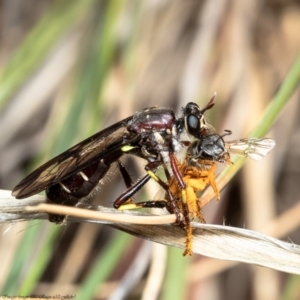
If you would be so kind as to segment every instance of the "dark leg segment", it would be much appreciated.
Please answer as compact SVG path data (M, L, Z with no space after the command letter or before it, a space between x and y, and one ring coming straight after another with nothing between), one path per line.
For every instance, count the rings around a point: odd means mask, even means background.
M138 191L149 181L151 177L148 174L134 184L132 185L123 193L115 200L114 204L114 208L118 209L121 206L125 203Z
M162 180L154 173L158 167L163 163L159 161L153 161L155 162L150 162L146 165L145 169L148 174L141 179L135 183L116 199L114 203L114 207L118 209L125 209L146 208L162 208L167 207L168 211L175 214L177 218L176 223L184 227L184 225L182 217L167 183ZM153 179L166 191L168 200L152 201L147 201L138 203L134 203L126 204L127 201L139 190L148 182L151 177ZM166 177L170 177L169 173L165 167Z
M116 162L122 177L127 188L129 188L133 185L133 181L132 181L131 177L126 169L118 159L117 162Z
M170 162L171 168L173 172L174 176L179 184L181 189L185 189L186 186L180 173L179 172L177 165L176 159L173 153L170 153Z

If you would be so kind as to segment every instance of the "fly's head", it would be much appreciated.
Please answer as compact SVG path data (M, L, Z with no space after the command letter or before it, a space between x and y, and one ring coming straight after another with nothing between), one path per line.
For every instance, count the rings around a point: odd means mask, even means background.
M224 136L232 133L228 129L225 134L221 136L217 134L204 135L198 140L192 143L188 149L187 154L188 159L191 164L196 165L203 164L204 161L208 163L218 162L227 164L231 164L230 159L230 155L225 146L225 143L223 139Z
M208 123L204 115L205 112L214 106L214 100L216 95L215 94L205 107L201 109L196 103L190 102L183 108L183 117L179 119L177 125L177 129L178 133L182 134L186 134L189 139L193 141L204 135L212 134L215 130L213 126Z

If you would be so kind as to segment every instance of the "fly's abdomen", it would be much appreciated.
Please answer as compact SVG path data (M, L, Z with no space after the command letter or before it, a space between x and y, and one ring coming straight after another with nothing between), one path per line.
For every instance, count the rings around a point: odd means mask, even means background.
M101 161L91 165L74 175L70 176L70 177L47 188L46 193L48 203L60 204L70 206L76 206L81 199L89 195L99 182L105 175L110 167L110 165L106 165L103 161ZM56 223L60 223L64 220L65 216L61 215L55 215L49 214L49 221Z

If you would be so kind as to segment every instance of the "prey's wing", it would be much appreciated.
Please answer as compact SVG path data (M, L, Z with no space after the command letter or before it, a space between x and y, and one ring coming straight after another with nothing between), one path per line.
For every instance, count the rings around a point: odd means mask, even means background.
M225 144L226 149L228 150L230 154L248 157L254 160L260 160L266 156L275 146L275 141L271 139L267 138L247 138L249 139L244 139L232 141L226 141Z
M76 145L49 161L34 171L21 181L13 190L12 195L17 198L23 198L28 197L46 189L48 187L75 174L92 164L103 159L111 163L112 163L122 155L122 151L121 148L126 139L129 134L126 128L128 123L132 120L133 116L131 116L99 132Z

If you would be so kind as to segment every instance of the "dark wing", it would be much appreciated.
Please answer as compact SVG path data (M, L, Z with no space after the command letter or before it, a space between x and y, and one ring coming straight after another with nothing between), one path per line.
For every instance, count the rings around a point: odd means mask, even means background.
M121 147L124 143L125 139L129 134L126 128L129 122L133 119L133 115L119 122L114 124L72 147L66 151L49 161L34 171L21 181L13 190L12 195L17 198L23 198L28 197L46 189L48 187L77 173L86 167L104 158L111 159L111 163L115 162L114 153L120 153Z
M225 144L226 149L228 150L230 154L248 157L254 160L259 160L265 157L275 146L275 141L271 139L267 138L247 138L249 139L244 139L232 141L226 141Z

